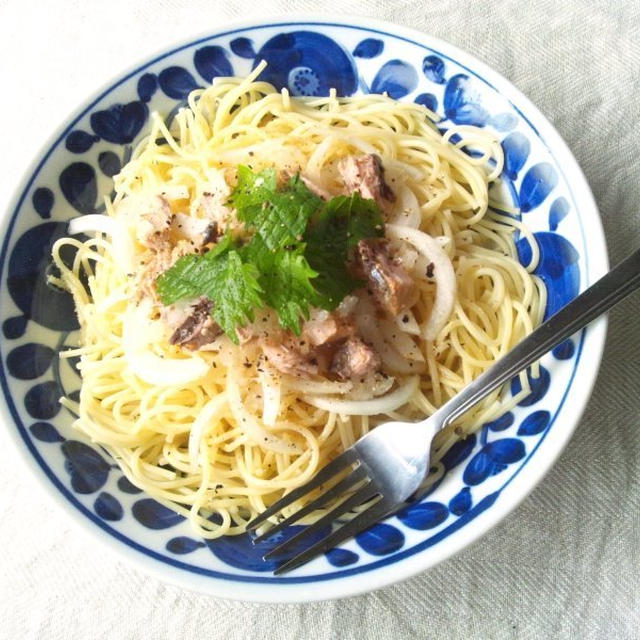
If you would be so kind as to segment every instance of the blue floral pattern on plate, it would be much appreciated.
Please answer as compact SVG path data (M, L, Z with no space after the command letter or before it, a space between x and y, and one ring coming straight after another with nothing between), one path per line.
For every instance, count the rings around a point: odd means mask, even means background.
M309 24L245 28L182 47L148 64L114 86L69 126L52 148L51 155L30 178L9 225L0 259L4 282L2 305L2 381L4 393L21 435L44 470L73 505L104 530L159 561L212 577L268 582L275 579L264 572L273 567L260 559L273 540L254 547L248 535L203 541L194 537L183 517L140 493L103 451L80 440L70 429L70 415L57 404L62 393L76 394L80 383L73 368L56 357L77 325L70 296L46 282L51 268L48 256L53 242L65 232L68 217L100 211L102 196L110 191L109 179L119 171L148 122L150 110L168 112L182 104L189 92L219 76L246 73L263 59L269 63L261 78L297 96L326 95L333 86L343 97L370 90L422 104L439 115L441 128L467 124L492 128L501 141L504 156L502 201L520 207L522 217L534 230L542 255L535 272L548 288L547 316L577 294L581 275L580 234L562 232L568 221L577 219L571 191L536 130L516 107L498 94L483 78L439 51L394 35L357 27ZM310 581L372 570L438 543L491 507L515 475L530 459L550 428L569 388L582 349L582 338L560 344L546 360L540 378L530 378L534 392L519 407L481 428L478 433L455 445L442 460L447 474L421 501L411 504L395 516L370 528L340 548L331 550L300 577L276 580ZM517 244L519 259L526 266L531 259L529 245L522 237ZM561 391L550 393L551 377ZM512 393L518 393L519 381L512 382Z

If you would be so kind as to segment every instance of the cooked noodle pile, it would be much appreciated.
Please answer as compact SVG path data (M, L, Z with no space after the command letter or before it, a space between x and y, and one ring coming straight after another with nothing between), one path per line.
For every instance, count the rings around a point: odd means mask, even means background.
M248 78L217 78L211 87L191 92L187 105L167 124L155 113L151 132L135 149L131 160L114 179L116 195L104 216L85 216L72 223L72 233L91 232L92 239L65 238L57 242L52 253L61 275L57 282L73 293L81 328L78 348L63 355L80 357L82 384L79 404L65 398L61 401L78 415L76 427L110 452L130 481L163 504L188 517L199 535L209 538L241 533L249 520L288 491L310 479L326 463L376 425L391 418L413 421L429 415L520 341L541 319L545 304L545 290L531 272L537 263L538 249L527 229L489 200L488 185L499 180L502 164L501 145L489 132L466 126L451 127L443 137L433 124L437 117L420 105L399 102L383 96L294 98L257 79L259 68ZM266 357L259 335L281 331L272 310L259 311L237 346L222 333L197 350L173 343L166 311L154 292L155 277L186 252L183 241L163 251L140 239L140 211L156 198L175 220L194 225L210 222L211 206L222 207L232 228L233 212L223 206L234 185L239 164L257 171L271 166L286 175L300 174L312 188L328 197L346 193L341 161L372 155L378 156L393 197L382 203L388 254L412 278L415 291L411 306L394 315L383 312L365 288L347 297L336 312L353 320L358 337L375 352L379 367L362 378L292 374ZM441 457L457 441L515 405L530 391L525 374L519 395L496 391L436 438L429 483L442 475ZM532 245L533 262L526 268L518 263L512 235L517 227ZM66 266L59 253L67 244L77 248L73 265ZM311 317L327 318L314 310Z

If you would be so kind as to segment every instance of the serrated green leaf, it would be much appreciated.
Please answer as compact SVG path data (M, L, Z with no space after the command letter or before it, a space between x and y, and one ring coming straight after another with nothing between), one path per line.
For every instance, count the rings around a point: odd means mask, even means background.
M159 297L163 304L168 305L182 299L193 298L202 295L202 289L205 285L206 275L206 265L214 262L217 257L229 250L232 244L231 236L228 232L209 252L203 255L191 254L179 258L173 266L158 277L156 281L156 289Z
M156 289L159 297L164 305L170 305L177 301L182 299L195 297L199 295L200 288L195 275L199 269L199 255L192 254L180 258L173 266L158 277L156 281Z
M238 220L244 223L246 227L253 227L255 220L259 219L266 203L276 189L276 173L274 169L266 169L254 174L247 166L239 165L237 169L237 183L228 201L235 209Z
M282 189L277 190L275 170L269 169L256 173L241 165L238 169L238 181L229 202L235 207L238 218L253 235L247 246L235 247L230 232L207 254L185 256L156 280L158 296L165 305L181 299L205 296L214 302L212 316L231 339L237 343L236 327L253 320L253 309L267 305L276 311L281 325L297 334L300 330L301 319L308 318L310 306L334 309L344 297L363 284L349 274L347 263L350 250L360 239L384 235L382 217L374 201L362 199L358 194L336 197L325 203L310 191L297 175L292 177Z
M262 290L258 282L259 272L255 265L243 263L237 251L233 250L218 258L217 262L211 265L208 275L208 280L204 294L214 302L212 316L231 340L237 343L238 339L235 330L237 326L243 326L248 321L253 321L255 308L262 306L261 294Z
M157 279L156 284L158 294L162 302L167 305L179 300L204 296L215 302L211 315L223 330L233 341L237 342L235 327L240 326L253 319L253 309L262 306L261 289L257 281L259 273L255 265L243 263L238 251L232 249L231 236L227 234L212 250L202 255L194 254L182 257L168 270Z
M383 235L384 228L381 214L374 201L362 199L359 194L355 193L350 196L338 196L325 203L324 207L313 217L308 226L305 235L306 246L305 255L311 267L319 273L313 284L320 295L319 305L326 309L335 308L345 296L360 286L361 282L351 276L347 267L349 252L361 239Z
M300 333L300 318L309 318L309 305L316 295L312 280L318 275L309 265L302 253L304 247L300 246L296 250L288 251L282 250L275 255L272 263L269 268L262 271L259 281L264 291L265 302L277 312L281 325L286 328L291 329L296 335Z
M316 294L312 281L317 274L309 265L303 254L304 245L299 243L294 247L286 249L270 250L259 235L255 235L249 244L242 248L241 253L244 260L256 265L260 274L258 281L263 291L263 298L266 305L276 310L281 325L297 334L300 330L300 319L309 317L309 304L313 304Z
M324 202L312 193L295 174L282 189L276 190L275 170L267 169L254 175L247 167L241 166L238 169L238 182L231 197L231 201L238 217L246 226L255 230L262 238L269 249L277 249L297 241L305 229L309 218Z

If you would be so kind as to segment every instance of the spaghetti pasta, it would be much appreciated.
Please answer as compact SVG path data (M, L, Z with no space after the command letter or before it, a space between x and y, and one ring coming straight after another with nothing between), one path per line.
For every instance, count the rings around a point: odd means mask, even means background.
M81 329L78 348L61 355L79 356L82 381L79 404L63 398L62 403L77 413L76 427L111 453L129 480L160 502L188 518L199 535L209 538L244 532L245 523L281 496L310 479L318 469L372 428L389 418L415 420L429 415L515 345L541 320L545 303L544 287L532 273L539 256L531 233L510 215L489 207L488 183L499 181L502 164L501 146L489 132L472 127L451 127L443 137L435 126L436 117L422 106L375 95L354 97L294 98L259 80L260 66L247 78L217 78L209 88L195 90L170 123L153 113L151 131L136 147L130 161L114 179L116 197L106 201L107 217L102 220L80 219L70 231L96 234L86 241L65 237L55 244L52 256L61 274L56 282L73 293ZM298 172L325 199L345 192L345 180L339 167L342 158L375 153L396 200L383 203L386 239L395 260L412 278L416 301L396 315L382 314L366 292L358 291L344 300L345 314L355 316L358 334L376 351L381 367L362 380L287 374L270 362L255 336L278 325L272 310L260 311L245 340L235 346L226 335L217 335L199 350L171 343L165 312L154 293L154 277L188 249L186 240L173 240L168 254L152 248L140 234L140 209L157 197L173 219L187 221L192 233L210 216L212 202L230 229L237 223L228 201L239 164L258 170L271 166L288 176ZM522 390L516 397L497 390L435 439L431 483L442 473L441 458L454 443L516 404L529 390L526 374L521 376ZM531 265L519 265L512 236L516 229L532 244ZM71 244L76 250L74 263L65 265L60 250Z

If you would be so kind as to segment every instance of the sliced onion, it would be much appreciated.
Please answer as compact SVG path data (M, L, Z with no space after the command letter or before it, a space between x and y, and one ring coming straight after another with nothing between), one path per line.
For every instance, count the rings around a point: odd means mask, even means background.
M349 381L341 382L337 381L304 379L291 376L283 376L283 381L287 389L291 389L305 393L317 395L318 394L345 394L350 392L353 387L353 383Z
M417 182L421 182L424 178L424 172L416 166L394 159L389 158L385 160L385 170L397 171L399 173L407 175Z
M454 269L450 260L436 239L421 231L409 227L387 224L386 229L387 234L394 238L404 240L410 243L434 265L434 278L436 285L436 292L434 301L428 320L421 326L425 340L434 340L438 333L444 326L448 320L454 307L456 295L456 281Z
M200 359L191 358L182 360L162 358L148 350L138 348L132 349L124 349L128 365L132 372L147 383L160 386L181 386L197 380L205 375L209 368L206 362Z
M423 259L423 255L416 253L418 252L405 242L399 241L393 241L391 244L393 254L407 272L415 271L416 262Z
M208 229L212 222L207 220L183 214L184 213L176 213L171 220L171 230L175 233L197 244L201 244Z
M234 149L229 149L216 153L216 159L220 162L237 165L240 164L250 164L254 162L256 157L268 158L271 165L282 167L295 168L304 165L306 160L300 151L291 145L285 144L284 139L271 139L252 145Z
M395 382L395 377L373 372L366 376L364 380L355 383L353 389L347 394L345 399L352 400L369 400L387 393L391 390Z
M301 174L300 178L306 187L313 193L319 197L326 201L332 198L332 194L320 185L314 182L309 178Z
M263 413L262 418L265 425L272 426L276 425L277 418L280 412L281 398L281 386L278 375L273 374L263 369L259 373L259 381L262 387L263 405Z
M188 199L190 195L188 187L185 185L167 185L162 188L160 195L168 200L175 200Z
M365 298L361 298L355 316L355 318L359 333L364 340L372 345L374 349L381 359L387 370L402 374L410 374L415 372L414 367L401 356L394 346L388 343L380 332L377 319L371 303Z
M407 185L402 185L394 190L397 198L393 209L394 213L391 223L407 226L413 228L418 228L421 220L421 218L418 201L413 191Z
M386 319L379 319L378 323L386 341L394 347L400 354L403 358L419 362L425 362L425 358L410 335L402 331L399 331L397 326L392 322Z
M261 426L254 416L247 411L241 399L239 388L232 375L228 375L227 380L227 397L231 411L237 424L254 443L263 448L277 453L281 453L290 455L302 453L300 449L295 443L285 441L269 432Z
M207 431L210 426L211 420L215 414L219 412L221 408L226 402L226 394L222 393L213 398L202 408L194 421L190 431L188 446L188 452L192 468L197 469L199 465L199 451L201 442Z
M331 397L303 396L304 401L313 406L324 410L343 415L355 415L366 416L377 415L392 412L405 404L415 392L418 384L418 376L412 376L401 386L391 393L374 399L359 401L337 400Z
M222 202L231 192L231 188L227 180L226 174L228 170L220 168L209 167L204 171L208 181L209 182L198 185L198 194L211 193Z
M332 147L338 143L338 138L332 135L327 135L314 149L306 162L305 173L307 177L317 185L322 186L322 169L325 163L325 160L329 153Z
M421 335L420 327L412 311L409 309L402 312L395 317L395 321L400 330L411 335Z
M153 323L149 318L148 305L141 305L128 311L125 315L123 322L122 346L129 369L141 379L149 384L161 386L181 386L197 380L205 375L209 369L209 365L201 358L195 354L186 359L168 358L161 357L152 351L151 345L163 338L163 330L157 323Z
M74 218L69 221L68 232L73 235L81 233L96 232L107 234L112 236L116 234L118 230L118 224L115 219L106 215L98 214L89 214Z
M134 250L132 241L127 228L115 218L106 215L98 214L90 214L74 218L69 222L68 231L71 234L98 232L111 236L115 262L127 273L133 272L133 254Z

